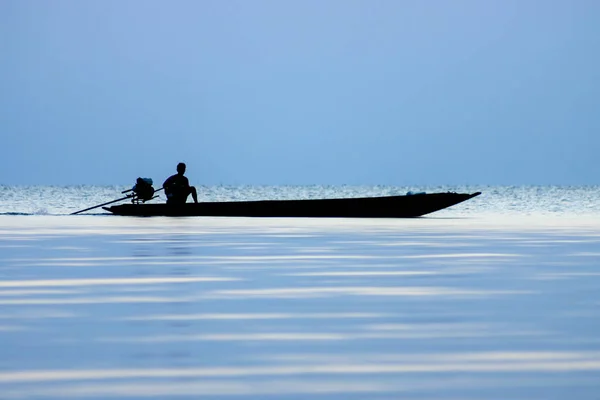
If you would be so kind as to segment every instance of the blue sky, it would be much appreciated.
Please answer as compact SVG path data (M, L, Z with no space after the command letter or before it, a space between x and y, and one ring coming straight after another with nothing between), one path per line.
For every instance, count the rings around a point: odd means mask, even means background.
M140 175L160 181L175 172L176 163L186 161L192 184L384 184L393 185L470 184L600 184L600 21L600 1L507 0L397 0L383 1L323 0L71 1L0 0L0 131L3 154L0 158L0 184L130 184Z

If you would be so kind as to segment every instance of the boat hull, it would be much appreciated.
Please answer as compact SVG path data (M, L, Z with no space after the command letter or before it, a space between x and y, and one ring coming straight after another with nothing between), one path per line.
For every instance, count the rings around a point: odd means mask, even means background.
M328 199L288 200L239 201L231 202L214 202L188 203L180 205L158 204L125 204L103 208L113 214L127 216L199 216L222 217L298 217L321 218L409 218L422 216L457 204L477 196L482 193L477 192L472 194L454 193L440 193L377 197Z

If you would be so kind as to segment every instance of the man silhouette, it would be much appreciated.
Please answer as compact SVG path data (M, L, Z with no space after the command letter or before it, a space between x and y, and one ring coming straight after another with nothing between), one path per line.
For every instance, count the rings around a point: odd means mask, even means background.
M177 174L173 175L166 179L163 185L167 198L167 204L185 204L189 195L191 194L195 203L198 203L197 194L195 187L189 185L189 180L184 175L186 168L185 163L179 163L177 166Z

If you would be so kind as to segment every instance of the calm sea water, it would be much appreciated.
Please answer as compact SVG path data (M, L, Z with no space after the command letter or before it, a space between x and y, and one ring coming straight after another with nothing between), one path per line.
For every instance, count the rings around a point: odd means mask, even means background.
M599 187L356 187L342 186L254 187L199 187L201 200L287 199L392 195L415 191L438 192L483 192L481 196L421 219L201 218L134 218L94 215L66 216L71 212L120 197L125 187L0 187L0 399L270 399L381 400L398 399L465 399L596 400L600 391L600 202Z
M199 186L199 201L231 201L252 200L338 198L397 195L405 195L408 191L433 193L450 191L468 193L480 191L482 196L434 214L437 217L469 216L487 214L540 215L600 215L600 186L429 186L413 187L391 186L313 186ZM123 186L0 186L0 215L14 214L21 215L63 215L98 204L122 197L121 191L130 188ZM105 212L100 208L89 212L100 214ZM164 202L164 194L154 201Z

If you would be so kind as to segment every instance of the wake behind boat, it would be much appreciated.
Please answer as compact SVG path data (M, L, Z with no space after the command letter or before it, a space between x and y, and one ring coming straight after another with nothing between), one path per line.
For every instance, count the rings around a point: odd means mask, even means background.
M222 217L296 217L319 218L408 218L417 217L441 210L478 196L480 192L469 194L448 192L428 194L423 193L395 196L350 198L287 200L236 201L224 202L208 202L177 204L154 204L138 203L117 205L102 208L116 215L129 216L199 216Z

